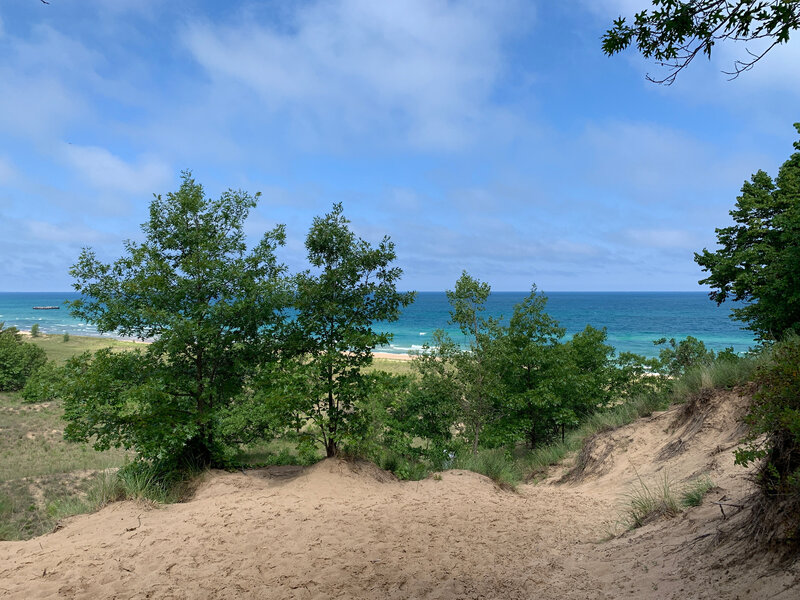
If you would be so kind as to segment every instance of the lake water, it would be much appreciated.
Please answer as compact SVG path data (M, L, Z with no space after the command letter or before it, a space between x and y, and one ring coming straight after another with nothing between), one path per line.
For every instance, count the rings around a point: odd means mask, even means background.
M742 324L729 318L729 304L719 307L702 292L549 292L546 311L567 329L567 336L582 330L587 324L607 328L609 343L619 351L629 351L655 357L657 350L651 341L662 337L679 339L691 335L701 340L710 348L716 350L733 347L736 352L744 352L754 344L752 333L741 329ZM44 333L99 336L95 327L72 317L63 302L79 298L75 292L0 293L0 321L27 330L37 322ZM394 334L393 343L380 351L399 353L421 348L437 328L445 329L458 343L467 341L458 329L448 324L450 307L444 292L420 292L412 305L406 308L397 322L375 325ZM486 316L509 317L515 305L527 296L527 292L493 292L487 303ZM61 306L60 310L34 310L33 306L52 306Z

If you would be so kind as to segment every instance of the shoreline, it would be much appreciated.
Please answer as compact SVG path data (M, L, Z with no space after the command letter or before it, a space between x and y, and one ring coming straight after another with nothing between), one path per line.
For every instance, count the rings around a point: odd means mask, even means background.
M381 351L372 351L373 358L385 360L409 361L413 357L406 353L404 354ZM70 338L78 338L103 339L141 344L147 344L152 343L149 341L130 338L125 338L113 336L97 336L75 335L70 334ZM18 329L18 333L24 337L28 338L32 338L31 330L26 330ZM42 332L39 337L45 337L50 336L57 337L64 334L57 334Z

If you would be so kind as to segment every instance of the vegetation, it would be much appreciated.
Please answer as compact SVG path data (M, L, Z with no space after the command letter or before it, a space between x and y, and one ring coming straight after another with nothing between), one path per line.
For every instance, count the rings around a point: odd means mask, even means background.
M7 391L14 391L22 389L30 376L47 361L45 352L38 347L24 341L15 327L4 328L4 324L0 322L0 392Z
M763 459L760 482L765 492L770 496L781 498L791 497L800 498L800 336L792 334L772 348L770 358L756 370L755 381L759 388L746 419L749 429L746 445L738 450L736 456L737 462L744 465Z
M31 336L34 338L40 337L41 333L40 332L40 328L38 323L36 323L32 325L30 332Z
M336 455L343 442L349 439L363 437L362 407L369 390L369 381L361 369L371 363L373 348L391 342L391 333L373 331L373 323L396 321L401 308L413 301L414 294L397 292L396 283L403 271L390 265L395 259L394 245L386 236L375 249L366 241L357 237L350 229L341 204L335 204L332 211L323 217L315 218L305 242L310 264L317 272L305 271L296 277L294 333L290 353L301 357L297 367L308 377L302 395L292 393L287 397L293 425L299 430L310 420L315 426L305 431L322 443L329 458Z
M647 77L651 82L672 84L679 73L700 54L709 58L715 45L722 41L738 41L767 40L766 47L757 53L748 52L747 58L735 62L729 74L734 77L751 68L765 55L777 45L788 41L791 34L800 27L800 3L793 0L652 0L653 8L638 12L630 25L623 16L618 18L603 37L602 48L607 55L617 54L633 44L645 58L654 58L659 65L667 68L667 75L662 78Z
M710 275L699 282L711 286L710 298L719 304L727 300L743 301L746 305L733 308L731 312L762 340L773 342L789 332L800 333L800 271L797 267L800 263L800 140L793 144L797 151L782 165L775 181L762 170L753 175L750 182L745 182L735 208L730 213L736 224L716 230L720 248L714 252L704 249L701 254L695 254L695 261ZM794 125L800 134L800 122Z
M96 448L122 447L135 450L142 459L217 465L226 464L226 446L219 436L218 418L261 366L277 360L288 297L282 266L277 261L274 250L285 241L282 227L267 232L253 250L247 253L243 225L259 197L228 190L217 200L206 199L202 187L185 171L179 191L153 199L149 221L143 225L144 243L126 242L126 255L109 265L98 261L92 250L85 249L71 271L82 298L72 303L72 314L95 324L100 332L116 331L123 335L153 340L145 349L123 354L102 351L68 360L66 369L68 381L63 395L68 423L65 433L70 440L83 441L94 440Z

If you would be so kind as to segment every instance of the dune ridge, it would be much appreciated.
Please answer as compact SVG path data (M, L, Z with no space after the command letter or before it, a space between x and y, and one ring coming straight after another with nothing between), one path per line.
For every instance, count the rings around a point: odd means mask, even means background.
M70 518L58 531L30 541L0 543L0 598L433 598L717 598L794 598L798 592L797 564L773 564L769 555L750 552L735 532L748 511L729 507L724 519L716 500L741 505L752 492L747 471L734 465L732 451L739 437L738 418L748 402L745 392L703 393L689 403L597 436L574 462L557 468L544 483L521 486L517 493L500 489L486 477L468 471L448 471L420 482L402 482L371 464L330 459L308 468L276 467L239 473L209 472L188 502L160 507L133 502L114 503L95 514ZM717 485L700 506L625 533L620 526L626 495L640 482L653 482L666 475L677 486L705 474Z

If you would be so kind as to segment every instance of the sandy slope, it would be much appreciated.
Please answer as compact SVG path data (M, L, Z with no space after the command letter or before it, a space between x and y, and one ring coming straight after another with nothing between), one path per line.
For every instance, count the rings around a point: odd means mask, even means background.
M775 567L744 554L740 546L719 542L716 528L736 526L736 517L725 520L712 500L741 501L749 492L742 469L733 466L731 449L735 444L737 416L744 401L733 394L702 398L688 415L681 407L598 437L581 461L583 468L561 481L555 477L543 484L523 486L517 494L498 489L486 477L456 470L419 482L399 482L373 466L328 460L308 469L279 468L234 474L211 473L188 503L152 509L132 502L114 504L96 514L72 518L62 530L32 541L0 543L0 598L540 598L798 598L800 586L792 566ZM639 478L649 483L665 473L677 483L707 471L718 485L701 507L603 542L618 528L621 500Z

